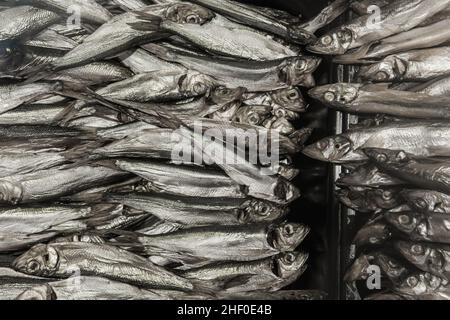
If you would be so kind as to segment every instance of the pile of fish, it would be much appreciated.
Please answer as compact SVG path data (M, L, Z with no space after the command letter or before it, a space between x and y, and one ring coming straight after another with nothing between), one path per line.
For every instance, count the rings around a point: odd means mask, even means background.
M348 64L357 72L353 83L339 83L320 86L311 90L310 95L328 107L358 116L359 122L342 134L327 138L305 148L304 153L313 158L343 166L344 172L337 181L339 199L347 206L358 212L370 214L367 224L359 230L354 240L358 257L345 276L345 280L351 283L362 280L362 286L373 274L373 266L378 266L382 271L381 291L368 299L450 299L450 121L450 62L449 58L450 46L450 1L418 0L363 0L352 3L354 14L350 21L330 31L309 46L311 52L332 56L335 63ZM373 22L373 5L378 6L380 14Z
M300 172L291 165L291 157L301 151L312 130L308 128L296 129L295 122L306 109L299 87L312 88L315 84L312 74L322 61L319 57L302 53L304 45L317 41L314 33L345 11L348 1L336 1L309 22L285 12L226 0L158 1L128 0L21 0L0 2L0 255L0 299L43 299L314 299L323 297L319 291L279 290L296 281L305 270L308 254L296 249L311 230L307 225L286 222L289 205L300 196L291 180ZM277 146L280 161L273 163L260 156L254 162L248 158L254 148L262 155L271 146ZM225 142L225 133L240 140L232 149ZM437 154L436 144L446 142L432 138L428 153ZM254 132L263 139L253 141L245 137L246 132ZM436 123L429 128L442 129Z

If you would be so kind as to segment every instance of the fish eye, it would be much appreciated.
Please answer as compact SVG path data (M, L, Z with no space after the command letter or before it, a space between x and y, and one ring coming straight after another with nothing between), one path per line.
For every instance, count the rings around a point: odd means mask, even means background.
M7 46L8 47L0 47L0 58L6 58L10 56L13 52L13 49L12 48Z
M254 125L259 124L260 120L260 117L256 114L251 114L253 115L249 116L248 120L249 124L253 124Z
M393 193L390 191L384 191L382 194L383 199L387 200L391 200L393 197Z
M387 161L388 160L387 155L383 154L380 154L376 156L376 160L379 162L383 162L382 163Z
M331 36L329 35L322 37L321 42L321 43L325 45L329 45L331 44L333 40Z
M285 116L286 115L286 111L285 110L280 108L281 109L277 109L274 114L276 117L281 118Z
M412 276L410 277L408 277L407 282L406 280L408 286L412 288L418 285L419 281L416 277Z
M424 209L426 209L428 206L427 202L423 199L418 199L416 202L417 207Z
M40 264L35 260L31 260L27 265L28 272L29 271L33 273L39 270L40 268Z
M291 264L295 262L295 255L292 253L287 253L284 257L284 261L289 264Z
M420 255L424 253L424 249L422 245L418 244L416 244L411 247L411 252L416 255Z
M283 229L285 234L285 235L290 236L292 236L294 233L294 227L290 224L286 224L288 225L285 225Z
M296 66L296 70L297 69L301 71L304 70L307 66L307 62L305 60L301 59L302 60L298 60L298 62Z
M298 99L299 96L297 91L293 90L294 91L289 92L288 97L290 100L294 100Z
M336 97L334 93L330 91L328 93L327 91L324 95L324 99L329 102L330 102L334 101Z
M398 218L398 222L402 224L409 224L411 221L410 217L407 215L400 215Z
M193 85L193 91L198 94L200 94L204 93L206 89L206 85L205 84L201 82L198 82Z
M388 79L389 77L387 73L383 71L379 71L375 76L376 80L380 81L384 81Z
M261 206L261 207L260 211L259 211L261 215L265 216L268 215L269 211L270 211L268 206L266 205L265 205Z
M407 155L404 151L400 151L397 155L397 157L396 155L397 160L402 161L406 159L407 159Z
M199 16L194 14L189 14L191 15L186 16L185 21L186 23L193 24L200 24L201 20L200 22L200 18Z

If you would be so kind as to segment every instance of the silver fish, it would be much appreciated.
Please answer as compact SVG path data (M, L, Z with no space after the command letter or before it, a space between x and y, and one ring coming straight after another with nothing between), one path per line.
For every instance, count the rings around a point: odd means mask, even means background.
M119 56L119 58L123 64L132 70L135 74L146 73L165 70L166 71L170 71L181 72L186 71L184 67L175 63L171 63L157 57L149 53L143 49L137 49L134 51L129 51Z
M363 165L359 166L355 169L350 171L347 173L343 172L340 176L336 183L339 187L351 187L353 186L358 187L379 188L397 186L404 184L404 182L399 179L393 177L380 171L375 165L370 164L368 165Z
M344 54L349 50L390 36L402 32L407 31L419 25L426 20L447 7L450 2L446 1L441 1L437 3L431 0L399 0L385 6L381 12L380 20L375 22L371 20L371 13L368 13L349 22L328 33L320 38L308 47L309 50L315 53L333 55Z
M66 108L66 104L44 105L37 105L30 104L26 105L23 105L16 108L0 115L0 125L22 124L33 125L50 125L56 123L60 116Z
M258 200L234 199L228 199L224 201L220 199L205 199L200 202L195 200L195 198L177 197L171 197L167 195L151 194L113 194L108 196L108 201L117 202L132 208L150 213L162 220L189 226L199 225L222 224L226 225L245 224L260 222L269 222L283 217L287 212L286 208L276 206L270 203Z
M63 35L49 28L44 30L31 39L27 40L25 43L26 46L36 47L61 51L68 51L74 48L78 43L70 38Z
M254 291L276 291L290 284L294 281L298 279L305 270L308 254L297 252L287 252L274 257L248 262L232 262L218 263L188 270L177 273L185 278L202 280L209 284L213 287L217 287L217 291L230 293Z
M355 188L349 189L341 189L336 192L339 199L346 206L356 211L368 213L373 212L378 213L387 210L393 209L404 203L402 202L398 195L399 190L395 189L377 189Z
M0 182L0 190L1 192L0 199L2 203L13 204L33 202L52 199L89 188L93 185L105 184L118 179L125 178L129 175L121 171L98 166L80 166L69 169L54 168L21 175L16 175L2 178Z
M33 276L29 276L15 271L9 268L0 267L0 278L2 279L2 283L0 285L0 300L13 300L20 294L24 291L32 288L38 285L47 283L48 279Z
M271 92L257 93L249 93L244 96L244 103L248 105L265 105L272 106L274 110L279 109L285 109L289 111L298 112L306 112L306 103L299 89L292 87Z
M79 242L77 243L56 243L47 245L41 244L35 246L14 260L12 265L14 269L23 273L33 275L38 275L46 277L68 278L78 271L80 275L93 276L102 276L114 280L150 288L179 290L184 291L191 291L195 288L190 281L183 279L168 271L151 263L147 260L134 254L112 246Z
M315 144L308 146L303 150L304 154L318 160L336 163L348 163L367 160L367 156L359 149L372 147L381 148L403 150L418 157L444 157L449 156L450 148L447 137L448 124L444 122L418 121L414 122L408 122L390 123L375 127L365 128L349 131L343 134L321 140Z
M448 160L426 159L413 159L404 151L400 150L389 150L374 148L364 149L365 154L382 170L407 182L418 187L442 192L450 195L450 163Z
M0 86L0 114L4 113L13 109L23 104L32 102L40 98L60 90L63 88L61 82L55 82L51 83L43 82L42 83L36 82L38 83L26 84L9 84Z
M14 6L0 12L0 41L19 39L27 39L32 37L51 25L59 21L62 18L57 14L53 12L29 6Z
M422 119L450 119L450 107L448 107L450 100L446 97L435 97L420 93L414 93L403 91L393 90L377 85L351 84L338 83L336 84L326 85L310 90L309 95L330 107L346 112L358 114L384 114L396 117Z
M207 20L200 24L194 23L181 24L170 20L163 20L160 26L163 31L172 32L208 51L220 55L252 60L275 60L299 55L299 49L285 45L251 28L235 23L224 17L210 12ZM222 37L216 37L218 33Z
M112 18L112 14L110 13L104 8L94 0L18 0L18 2L24 2L24 1L32 6L45 9L56 12L63 15L70 15L75 6L79 12L82 23L90 23L100 25L105 23Z
M441 278L425 272L416 272L411 274L399 285L393 289L401 294L405 294L412 297L416 300L450 300L450 288L447 280Z
M388 56L381 61L371 65L362 67L359 71L358 76L365 81L385 82L402 81L426 81L438 77L448 75L450 71L447 67L450 63L447 59L450 51L450 47L441 47L428 49L415 50Z
M257 224L245 226L216 226L198 227L180 230L170 233L154 236L128 235L141 245L144 251L149 255L159 255L177 261L182 261L186 264L195 264L201 262L226 261L249 261L261 259L289 251L293 251L304 239L310 231L309 227L301 224L288 223L270 226ZM233 241L233 246L229 245L229 240Z
M433 213L450 214L450 196L439 192L427 190L402 190L401 194L411 208L424 213Z

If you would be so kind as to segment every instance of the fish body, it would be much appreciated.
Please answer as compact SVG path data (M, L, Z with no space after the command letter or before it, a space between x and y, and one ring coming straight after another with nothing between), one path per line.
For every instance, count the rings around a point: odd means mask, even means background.
M434 191L428 190L404 190L401 195L406 201L411 208L423 213L433 213L450 214L450 196L446 194Z
M343 134L321 140L315 144L307 147L303 150L303 153L315 159L335 163L349 163L368 160L367 156L361 150L361 148L382 148L396 150L402 150L417 157L445 157L450 155L450 146L447 138L449 135L447 122L419 121L412 122L389 123L375 127L363 128L349 131Z
M399 189L377 189L355 188L349 189L341 189L337 191L337 196L342 203L348 207L356 211L368 213L373 212L378 213L387 210L394 209L403 203L398 195Z
M411 297L416 300L449 300L450 298L449 285L447 280L441 278L425 272L416 272L411 274L400 284L393 289L401 294L405 294Z
M353 170L352 170L347 173L342 173L336 183L339 187L357 187L378 188L391 187L396 186L400 186L405 183L399 179L393 177L379 170L375 165L371 164L359 166Z

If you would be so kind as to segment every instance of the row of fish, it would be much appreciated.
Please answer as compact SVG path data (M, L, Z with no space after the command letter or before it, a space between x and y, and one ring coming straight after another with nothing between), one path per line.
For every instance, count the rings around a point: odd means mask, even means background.
M365 0L352 2L353 18L322 36L308 47L311 52L333 56L333 62L346 65L353 79L353 83L328 84L311 89L308 94L326 107L358 116L359 121L342 134L323 139L305 148L303 152L309 157L342 166L343 172L337 180L337 196L343 204L357 212L357 220L364 220L365 224L356 234L353 241L357 257L343 278L363 296L370 288L364 286L374 279L374 266L378 266L382 276L380 292L363 297L368 299L387 300L448 300L450 291L448 268L450 251L450 138L449 105L448 98L450 78L448 55L450 35L446 26L449 22L450 3L446 1L402 0L389 1ZM373 7L380 9L378 17Z
M0 252L5 268L0 268L0 299L322 299L325 295L318 291L281 290L298 280L306 269L308 254L298 248L310 231L308 225L286 222L290 204L301 195L292 181L300 172L292 163L292 157L301 151L313 131L309 128L297 128L296 122L308 108L299 87L315 87L314 73L322 59L305 53L302 47L317 40L314 34L343 13L348 7L347 1L335 1L309 22L282 11L226 0L161 1L127 0L6 0L0 2L0 203ZM273 163L261 156L271 147L275 147L281 161ZM229 147L224 139L230 134L239 141L237 146ZM244 138L248 131L256 133L259 139ZM255 148L259 156L253 162L249 157ZM214 140L206 134L215 131Z

